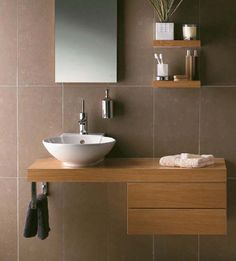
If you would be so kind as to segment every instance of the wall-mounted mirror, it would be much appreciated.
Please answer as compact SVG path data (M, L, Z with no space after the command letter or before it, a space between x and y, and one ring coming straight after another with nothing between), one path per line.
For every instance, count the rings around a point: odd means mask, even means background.
M56 7L55 36L55 82L91 82L95 83L102 82L117 82L117 0L55 0Z

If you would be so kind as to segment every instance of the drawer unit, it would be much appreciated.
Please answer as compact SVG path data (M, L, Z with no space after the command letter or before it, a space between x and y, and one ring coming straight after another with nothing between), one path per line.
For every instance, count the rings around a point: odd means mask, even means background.
M220 235L226 233L226 211L223 209L128 209L128 234L169 234L176 235L180 234L189 235L197 234L210 235Z
M128 186L128 208L205 208L221 208L226 209L226 187L225 183L129 183Z
M222 182L218 183L128 183L128 190L127 188L128 199L127 203L128 207L128 234L189 234L215 235L226 234L226 182Z

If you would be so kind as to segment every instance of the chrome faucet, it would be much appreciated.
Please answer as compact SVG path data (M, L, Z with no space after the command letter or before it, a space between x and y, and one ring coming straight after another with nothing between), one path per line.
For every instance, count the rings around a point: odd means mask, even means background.
M83 134L88 134L88 117L86 112L85 114L85 103L84 99L81 99L82 105L82 111L80 112L79 119L79 133L85 135Z

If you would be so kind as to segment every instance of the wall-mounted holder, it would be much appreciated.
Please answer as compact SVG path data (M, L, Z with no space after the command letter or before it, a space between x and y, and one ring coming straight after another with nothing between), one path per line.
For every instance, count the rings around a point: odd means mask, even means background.
M106 89L105 93L105 97L102 101L102 118L105 119L109 119L113 118L113 100L110 98L109 93L109 89Z
M32 182L31 185L31 209L36 209L37 205L37 186L36 182ZM41 184L42 190L44 195L48 195L48 182L42 182L42 186Z
M197 68L197 64L199 63L198 58L199 60L197 52L195 52L195 58L194 56L195 62L195 68L196 68L193 80L188 79L188 80L175 81L168 79L170 80L166 80L162 77L158 77L157 79L156 67L155 70L155 79L153 82L152 86L155 88L200 88L201 86L201 82L199 79L199 72ZM201 47L201 41L199 40L172 40L174 41L168 40L154 40L153 43L153 47L162 48L196 48L196 49ZM155 56L154 54L154 56L157 60L157 55Z
M162 64L157 64L157 75L156 80L160 81L165 80L169 80L168 73L168 64L166 64L160 63Z

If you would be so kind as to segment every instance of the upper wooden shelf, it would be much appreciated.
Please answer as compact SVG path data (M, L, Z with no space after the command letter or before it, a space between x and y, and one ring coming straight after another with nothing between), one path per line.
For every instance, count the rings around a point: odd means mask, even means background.
M103 162L96 166L83 168L72 168L64 166L62 163L52 158L48 158L46 159L41 159L34 162L28 169L27 179L28 181L41 182L41 181L48 182L126 182L124 183L133 182L191 182L226 182L226 168L224 159L217 159L215 165L209 167L192 169L188 168L177 168L163 167L159 165L159 159L155 158L117 158L105 159Z
M153 45L154 47L163 48L200 48L201 46L201 41L199 40L153 40Z
M201 86L201 82L199 81L153 81L153 87L156 88L200 88Z

